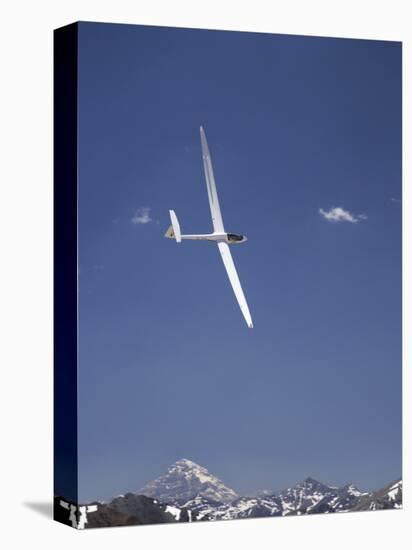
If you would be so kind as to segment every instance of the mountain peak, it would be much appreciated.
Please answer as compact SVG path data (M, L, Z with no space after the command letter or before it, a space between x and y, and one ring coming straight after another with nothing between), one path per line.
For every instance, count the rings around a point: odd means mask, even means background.
M301 482L296 486L322 491L328 491L331 489L336 489L336 487L329 486L324 483L319 481L312 477L307 477Z
M183 458L178 460L170 466L165 474L152 481L137 492L137 493L154 498L166 503L173 504L183 504L197 497L220 502L230 502L238 497L237 493L232 489L224 485L222 481L213 475L205 468L186 458Z
M177 467L177 468L194 469L205 469L198 464L194 462L191 460L185 458L181 458L174 463L170 466L169 465L169 469Z
M182 463L180 464L194 465L198 465L198 464L191 460L186 458L181 458L174 463L178 464Z
M320 483L320 482L312 477L308 476L310 477L305 478L302 483L309 484L315 484Z

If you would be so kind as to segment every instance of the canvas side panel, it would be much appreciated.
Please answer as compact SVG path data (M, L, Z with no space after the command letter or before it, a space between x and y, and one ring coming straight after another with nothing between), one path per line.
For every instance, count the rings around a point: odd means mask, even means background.
M78 24L73 24L54 31L54 473L55 519L69 524L69 510L61 505L61 500L73 504L77 504L78 490L77 381L77 86Z

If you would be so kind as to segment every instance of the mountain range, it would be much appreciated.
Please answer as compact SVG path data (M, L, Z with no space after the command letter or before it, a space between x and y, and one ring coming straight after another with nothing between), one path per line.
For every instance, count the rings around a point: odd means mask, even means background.
M180 459L169 467L165 473L136 491L117 496L108 503L88 503L97 505L97 510L89 515L85 526L89 528L102 526L223 520L232 519L283 516L309 514L402 508L402 480L397 480L374 492L363 492L352 484L336 487L328 485L309 477L294 486L277 493L269 491L260 492L254 496L242 496L203 467L190 460Z

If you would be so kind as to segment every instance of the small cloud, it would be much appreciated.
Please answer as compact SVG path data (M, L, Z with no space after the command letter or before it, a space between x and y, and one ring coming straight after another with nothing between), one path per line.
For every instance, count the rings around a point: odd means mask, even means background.
M150 216L150 207L141 207L136 210L135 215L131 218L131 222L134 224L146 224L152 221L152 219Z
M395 197L391 197L390 200L390 202L396 203L400 204L398 203L401 203L401 199Z
M345 221L351 223L357 223L360 221L367 219L367 215L363 214L355 215L341 207L332 207L328 212L321 208L319 210L320 215L325 219L330 222L336 223Z

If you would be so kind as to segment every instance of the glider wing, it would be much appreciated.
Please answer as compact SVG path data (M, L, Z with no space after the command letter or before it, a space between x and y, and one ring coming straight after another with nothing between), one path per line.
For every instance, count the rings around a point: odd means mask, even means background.
M233 260L228 243L221 241L217 243L221 255L231 284L239 305L247 324L249 328L253 328L253 323L248 306L246 299L241 286Z
M208 196L212 219L214 232L219 233L224 232L224 228L216 187L210 155L205 133L201 125L200 130L201 143L203 162L207 187Z

